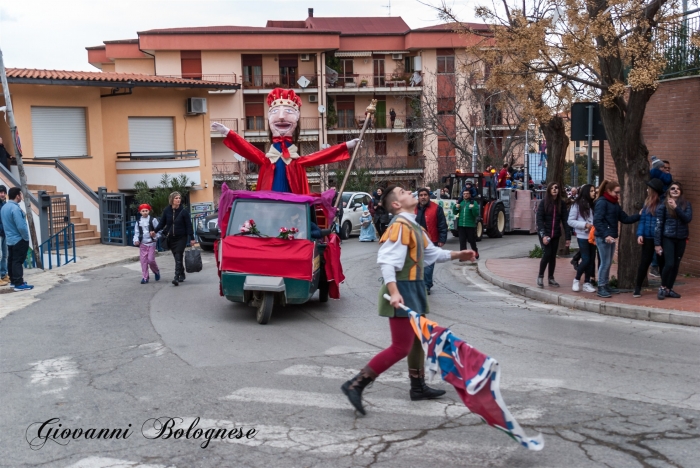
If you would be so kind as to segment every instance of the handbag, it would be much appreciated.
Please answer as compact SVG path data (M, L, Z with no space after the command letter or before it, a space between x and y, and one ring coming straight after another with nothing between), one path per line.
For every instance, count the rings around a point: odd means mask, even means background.
M201 272L202 268L202 264L201 253L199 249L189 248L185 253L185 269L187 273Z

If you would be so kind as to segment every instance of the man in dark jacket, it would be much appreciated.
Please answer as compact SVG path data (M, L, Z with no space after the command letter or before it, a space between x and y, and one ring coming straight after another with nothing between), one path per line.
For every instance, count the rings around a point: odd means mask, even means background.
M419 202L416 208L416 222L426 230L430 239L436 246L441 247L444 245L447 239L447 223L443 209L435 203L430 201L430 192L428 188L421 188L418 192L418 196ZM424 267L424 279L426 286L428 296L433 285L433 276L434 264Z
M8 251L7 242L1 219L0 217L0 286L6 286L10 281L8 273ZM0 212L3 206L7 203L6 196L7 198L7 190L4 185L0 185Z
M7 168L8 172L10 169L10 164L11 156L4 146L2 139L1 137L0 140L0 163L3 167Z

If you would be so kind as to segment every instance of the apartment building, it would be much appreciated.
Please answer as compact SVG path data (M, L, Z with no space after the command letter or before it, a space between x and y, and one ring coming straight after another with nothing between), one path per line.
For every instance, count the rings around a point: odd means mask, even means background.
M315 17L309 8L307 20L294 21L268 21L265 27L233 26L179 28L140 31L137 39L105 42L102 46L87 48L89 62L103 72L138 72L170 77L241 84L241 89L209 91L207 95L210 119L224 124L265 152L270 144L267 125L266 95L275 87L293 88L302 98L300 147L302 155L357 137L366 119L365 110L372 99L377 99L377 111L366 134L358 166L370 169L376 182L398 182L414 187L426 181L437 181L439 176L454 170L457 162L447 134L441 136L422 127L420 102L426 96L436 97L440 125L455 133L463 131L455 118L455 75L460 75L459 61L468 42L479 40L455 33L449 24L412 30L400 17ZM217 182L225 181L239 188L250 187L256 180L256 167L239 158L223 145L221 135L211 133L212 177ZM309 180L317 189L334 184L334 166L327 171L308 173Z

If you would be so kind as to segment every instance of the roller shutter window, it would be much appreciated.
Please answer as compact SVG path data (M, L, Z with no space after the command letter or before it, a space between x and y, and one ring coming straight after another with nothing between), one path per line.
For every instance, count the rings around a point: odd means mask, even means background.
M146 152L173 153L175 149L174 134L174 123L172 117L128 117L129 135L130 152Z
M32 130L34 153L34 158L48 158L65 157L88 156L87 146L86 117L85 107L33 107L31 108L32 122Z
M181 51L181 72L182 78L201 80L202 78L202 72L201 51Z

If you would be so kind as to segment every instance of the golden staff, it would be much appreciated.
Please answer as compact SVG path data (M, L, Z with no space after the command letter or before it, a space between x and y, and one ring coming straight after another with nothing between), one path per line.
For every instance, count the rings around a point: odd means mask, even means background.
M342 194L352 169L353 164L363 139L364 134L376 111L376 106L377 100L372 98L370 105L366 109L366 118L365 120L359 136L359 141L353 150L353 154L350 160L349 165L337 195L336 208L338 210L342 201Z

